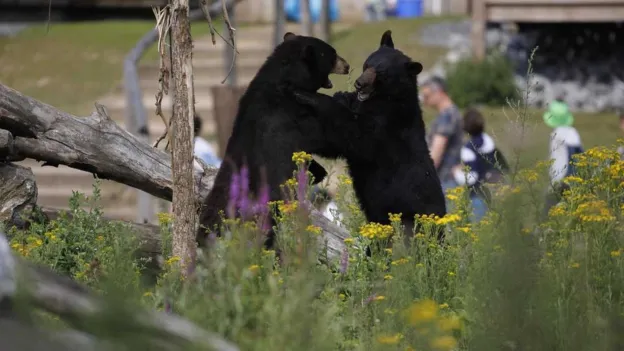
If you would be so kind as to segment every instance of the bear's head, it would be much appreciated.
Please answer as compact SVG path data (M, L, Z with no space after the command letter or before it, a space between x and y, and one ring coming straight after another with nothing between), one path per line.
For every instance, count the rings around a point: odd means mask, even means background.
M333 87L329 77L331 73L344 75L349 73L349 65L346 60L339 56L334 48L327 43L317 38L297 35L287 32L284 36L284 41L276 51L280 51L279 56L281 58L283 69L280 73L282 77L296 88L308 91L316 91L320 88L324 88L329 89Z
M380 97L387 96L403 96L406 94L412 94L416 88L416 76L422 71L423 67L421 63L412 61L412 59L395 48L391 35L391 31L387 30L381 37L380 47L367 58L363 66L363 72L354 84L357 94L358 100L365 101L374 96ZM412 98L417 99L416 94Z

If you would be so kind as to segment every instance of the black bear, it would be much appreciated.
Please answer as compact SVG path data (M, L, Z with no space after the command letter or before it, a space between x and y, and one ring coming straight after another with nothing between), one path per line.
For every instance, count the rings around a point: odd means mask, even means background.
M314 107L320 123L324 128L328 144L325 149L311 151L325 157L342 157L346 160L357 198L368 221L389 224L389 213L401 213L407 236L411 236L414 226L414 215L434 214L441 217L446 214L445 200L441 185L425 140L425 127L418 99L417 78L423 67L395 48L389 29L382 35L380 47L366 59L361 76L355 81L356 92L337 92L332 97L319 93L299 90L295 92L298 102ZM443 233L438 233L440 240Z
M322 148L325 142L323 130L312 109L297 102L292 92L295 90L314 93L320 88L331 88L332 84L328 77L331 73L340 74L348 74L349 65L336 51L331 45L317 38L296 35L289 32L284 35L284 41L274 49L251 82L240 100L232 132L226 147L224 160L217 174L212 191L204 201L199 218L200 227L196 239L200 247L204 245L208 234L207 230L214 231L218 236L221 222L220 211L225 211L229 201L231 177L244 166L248 169L250 195L259 195L263 181L269 186L269 201L282 199L280 186L291 177L296 168L291 158L295 152ZM317 184L328 174L322 166L313 161L309 168ZM270 231L265 245L271 248L274 244L274 234Z

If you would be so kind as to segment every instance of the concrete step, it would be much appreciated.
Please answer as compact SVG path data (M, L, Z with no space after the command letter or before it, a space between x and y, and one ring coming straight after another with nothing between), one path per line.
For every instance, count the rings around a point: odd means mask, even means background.
M216 72L211 75L194 75L194 88L196 96L210 94L212 86L217 86L226 84L228 83L222 83L228 72L224 70L221 72ZM159 85L158 80L158 75L151 77L146 75L140 77L140 86L144 94L150 93L148 94L152 96L154 103L155 101L154 97L158 89ZM236 81L236 85L248 85L258 72L244 71L242 72L237 72ZM172 94L173 87L170 83L170 94Z
M198 78L209 77L220 77L221 81L228 72L230 65L229 61L226 65L224 58L220 57L209 57L197 58L195 57L193 61L193 75ZM258 70L265 60L265 58L242 56L236 58L236 73L240 76L255 76ZM140 66L139 71L140 77L153 77L156 82L160 72L159 63L147 63Z

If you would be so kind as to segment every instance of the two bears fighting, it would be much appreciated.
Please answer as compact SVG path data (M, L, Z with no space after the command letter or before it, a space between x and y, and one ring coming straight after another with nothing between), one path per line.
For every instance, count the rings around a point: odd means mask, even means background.
M283 41L267 59L239 101L239 108L225 152L224 162L219 170L212 190L202 205L197 241L200 247L204 245L209 230L219 235L221 220L220 212L225 210L229 200L231 177L244 166L248 170L249 192L258 197L263 183L268 185L268 201L281 200L280 186L290 178L296 169L292 161L293 152L303 151L331 159L345 158L357 198L368 221L389 224L388 213L401 213L407 237L413 235L415 214L433 214L441 217L446 214L444 197L437 174L425 140L425 128L418 100L417 77L423 67L395 48L389 29L382 35L379 48L366 59L361 76L355 82L356 92L336 92L333 97L316 92L320 88L331 88L330 74L349 74L349 65L330 44L316 38L286 33ZM328 174L321 165L312 160L309 169L316 185ZM265 244L269 247L274 246L274 234L270 231Z

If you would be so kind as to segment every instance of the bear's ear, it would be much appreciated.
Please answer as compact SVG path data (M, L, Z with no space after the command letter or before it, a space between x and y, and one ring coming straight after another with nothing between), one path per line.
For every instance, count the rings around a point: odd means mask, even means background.
M388 30L384 32L381 38L380 45L380 47L383 46L394 48L394 44L391 35L391 30Z
M417 75L422 72L423 68L422 64L418 62L409 62L407 63L406 64L406 69L410 75Z
M296 36L295 34L291 32L287 32L286 34L285 32L283 39L284 41L288 41L293 39L297 37Z

